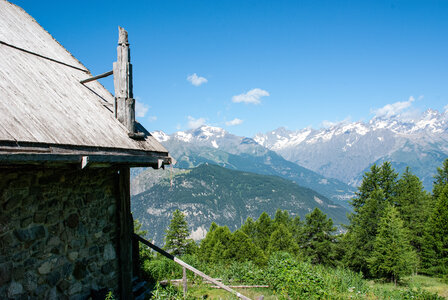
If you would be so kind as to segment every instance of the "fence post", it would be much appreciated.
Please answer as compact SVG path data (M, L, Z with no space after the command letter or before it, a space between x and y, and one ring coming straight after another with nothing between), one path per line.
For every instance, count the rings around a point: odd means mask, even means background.
M183 290L184 298L186 298L187 294L187 282L186 269L187 268L183 267Z

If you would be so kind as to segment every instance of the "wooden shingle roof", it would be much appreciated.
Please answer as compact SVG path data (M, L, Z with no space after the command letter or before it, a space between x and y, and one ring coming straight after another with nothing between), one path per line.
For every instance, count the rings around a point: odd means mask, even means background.
M60 152L86 149L86 151L128 153L168 157L168 152L160 143L139 125L139 130L146 133L144 140L136 140L129 138L127 129L114 116L114 97L97 80L82 85L80 81L92 76L89 71L32 18L22 9L4 0L0 0L0 145L28 147L47 147L58 148Z

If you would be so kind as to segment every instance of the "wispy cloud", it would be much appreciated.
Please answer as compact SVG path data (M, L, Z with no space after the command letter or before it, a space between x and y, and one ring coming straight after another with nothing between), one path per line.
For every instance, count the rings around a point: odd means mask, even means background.
M409 108L415 100L416 99L412 96L411 95L407 101L397 102L390 104L388 104L381 108L372 110L376 117L383 117L387 118L398 115L400 113Z
M148 119L149 122L153 122L157 120L157 116L149 116Z
M245 93L238 95L232 97L232 102L237 103L256 104L260 104L261 102L260 98L265 96L269 96L270 95L267 91L257 88L255 88Z
M239 125L243 123L243 120L236 118L230 121L225 122L226 125L229 126L234 126Z
M187 79L191 84L195 86L199 86L209 81L204 77L199 76L195 73L193 74L188 76Z
M135 105L135 111L136 117L144 117L149 109L150 107L142 102L139 101L137 97Z
M345 120L339 121L334 121L336 122L326 120L322 121L321 125L323 126L321 127L328 128L336 125L349 123L351 121L351 117L349 116L344 119Z
M445 112L448 112L448 106L447 104L444 108Z
M197 118L197 119L191 116L188 116L188 128L191 129L195 129L205 124L206 120L205 118Z

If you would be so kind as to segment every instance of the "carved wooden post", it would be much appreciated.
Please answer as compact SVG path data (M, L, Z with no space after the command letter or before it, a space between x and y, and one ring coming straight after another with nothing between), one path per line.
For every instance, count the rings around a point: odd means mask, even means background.
M124 124L130 133L135 133L135 100L133 99L132 84L132 66L130 62L130 52L127 32L121 27L119 27L119 37L117 51L117 62L114 62L113 66L115 97L115 117L123 124Z

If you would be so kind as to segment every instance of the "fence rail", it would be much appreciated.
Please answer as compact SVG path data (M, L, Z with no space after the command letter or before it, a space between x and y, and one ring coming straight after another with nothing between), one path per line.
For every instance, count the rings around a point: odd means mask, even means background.
M140 242L161 254L166 257L172 260L183 267L183 268L187 269L191 271L195 274L213 283L217 286L231 293L241 299L246 300L251 300L251 299L234 290L200 271L167 252L148 241L138 235L134 233L133 238Z

